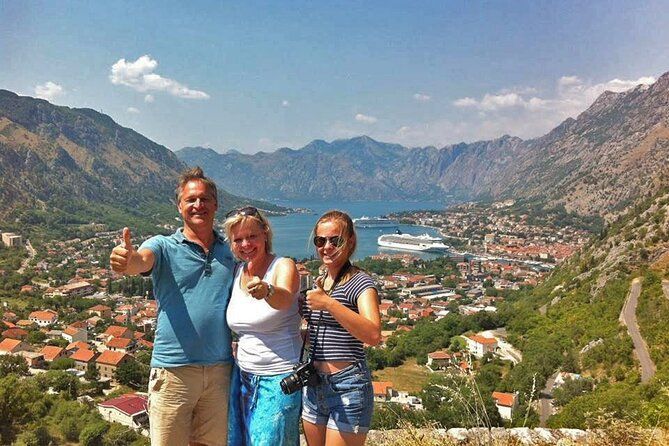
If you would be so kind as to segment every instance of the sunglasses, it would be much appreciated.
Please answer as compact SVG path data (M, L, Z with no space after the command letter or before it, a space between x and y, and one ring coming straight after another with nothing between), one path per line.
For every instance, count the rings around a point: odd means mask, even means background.
M327 242L334 246L339 248L344 245L345 240L343 237L339 236L326 237L320 236L316 236L313 238L313 242L316 247L321 248L325 246Z
M248 216L259 217L259 213L258 209L252 206L248 206L237 209L234 209L228 212L225 216L225 218L229 218L237 215Z

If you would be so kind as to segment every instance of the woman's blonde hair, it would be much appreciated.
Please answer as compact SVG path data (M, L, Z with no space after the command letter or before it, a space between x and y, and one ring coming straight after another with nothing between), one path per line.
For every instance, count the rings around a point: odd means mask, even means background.
M249 208L243 208L226 218L223 224L226 239L230 242L232 241L232 228L239 224L242 224L248 221L255 221L263 230L265 232L266 238L265 248L267 253L272 253L272 244L273 232L267 218L263 215L261 211L255 208L247 207ZM241 211L245 209L252 209L255 211L251 213L245 213Z

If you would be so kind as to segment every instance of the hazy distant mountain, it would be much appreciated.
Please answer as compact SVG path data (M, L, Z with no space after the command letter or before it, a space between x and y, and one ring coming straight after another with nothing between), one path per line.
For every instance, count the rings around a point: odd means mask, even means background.
M624 93L605 92L584 112L575 119L568 119L543 137L525 141L508 135L489 141L456 144L439 149L432 147L410 149L397 144L382 143L365 136L328 143L317 139L299 150L283 148L271 153L260 152L253 155L230 152L223 154L204 148L185 148L175 153L185 163L206 165L219 183L234 193L273 199L337 199L362 200L444 198L449 196L462 199L515 197L562 205L581 214L605 214L619 210L639 196L654 193L665 183L669 149L669 72L651 86L641 86Z
M71 214L71 222L104 221L105 216L96 214L103 205L114 211L150 216L149 211L161 204L171 206L176 177L186 167L171 151L130 129L120 126L108 116L92 110L56 106L44 100L19 96L9 91L0 90L0 199L3 205L0 209L0 220L9 216L15 224L16 218L44 223L48 217L58 213ZM239 203L240 199L222 192L223 204L229 206Z

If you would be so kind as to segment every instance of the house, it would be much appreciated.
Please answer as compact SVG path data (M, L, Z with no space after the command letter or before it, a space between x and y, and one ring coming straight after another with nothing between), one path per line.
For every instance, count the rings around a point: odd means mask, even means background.
M34 323L41 327L46 327L52 325L58 321L58 313L52 310L46 309L48 310L42 310L31 312L29 316L29 320Z
M63 286L59 289L62 295L70 297L79 296L83 296L95 293L95 287L89 283L85 281L79 281L77 282L69 283Z
M9 354L13 354L17 353L21 351L30 351L30 345L24 341L10 338L6 338L0 342L0 355Z
M148 428L147 402L147 397L143 395L133 394L131 393L99 403L98 409L103 419L109 422L115 422L136 430L144 429Z
M21 351L16 354L21 356L25 359L27 364L29 368L39 368L43 366L44 360L43 355L40 353L29 351Z
M115 381L114 376L116 369L121 365L133 359L131 356L123 352L107 350L107 351L102 352L96 361L98 371L101 378L106 378Z
M474 356L478 358L483 357L487 353L494 353L498 346L497 340L494 338L490 338L479 335L471 335L463 337L467 343L467 347L470 353Z
M2 332L2 337L4 338L8 338L21 340L25 339L28 335L28 331L22 329L17 327L13 327L15 328L10 328Z
M112 314L112 310L110 307L103 305L98 304L92 307L87 310L88 315L95 315L101 318L110 318Z
M45 362L50 363L62 357L67 357L67 350L60 347L47 345L42 348L40 352L43 356Z
M447 367L451 364L452 355L447 352L443 350L439 350L441 351L436 351L428 354L427 366L434 370L435 369L443 369Z
M103 335L107 339L114 337L120 338L124 338L133 339L133 331L125 327L121 326L112 325L107 328Z
M372 381L374 401L377 402L386 402L391 398L393 390L393 383L388 381L378 382L380 381Z
M112 351L116 351L124 353L131 353L135 350L136 344L133 339L121 338L111 338L106 344L107 349Z
M88 334L86 329L77 328L72 326L68 326L61 334L62 338L68 341L68 343L71 343L79 341L86 342L87 340L87 334Z
M85 323L86 322L88 328L92 328L96 327L99 322L103 320L104 319L100 317L96 315L86 319Z
M517 394L513 393L493 392L492 395L501 418L505 420L511 420L513 416L513 412L517 409L518 401Z
M98 353L91 350L81 348L74 352L74 353L69 357L75 361L75 368L80 371L86 371L90 363L94 363Z

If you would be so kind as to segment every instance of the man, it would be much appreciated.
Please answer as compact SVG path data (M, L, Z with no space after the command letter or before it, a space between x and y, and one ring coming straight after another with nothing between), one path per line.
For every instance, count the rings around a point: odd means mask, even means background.
M144 242L137 251L132 247L130 229L123 228L123 243L112 250L109 261L113 270L126 275L150 274L153 280L154 294L159 304L149 387L149 414L152 445L225 445L227 441L227 415L231 361L231 335L224 315L229 298L234 266L233 257L225 241L212 227L218 205L216 185L197 167L183 173L176 189L177 208L183 220L183 227L170 236L155 236Z

